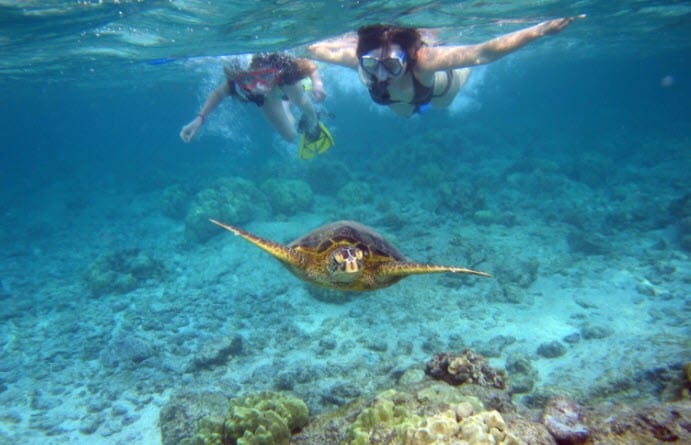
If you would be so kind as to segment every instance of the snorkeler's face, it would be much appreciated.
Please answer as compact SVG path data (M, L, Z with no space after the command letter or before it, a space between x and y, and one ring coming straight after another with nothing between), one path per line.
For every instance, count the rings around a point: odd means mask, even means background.
M368 74L376 78L380 81L384 81L390 78L400 76L405 70L405 53L399 45L394 44L389 48L388 52L381 47L372 50L360 57L360 67Z
M237 86L248 93L261 94L267 94L272 89L274 85L278 83L278 79L280 75L280 71L276 68L266 68L253 71L245 72L239 74L235 76L234 80Z

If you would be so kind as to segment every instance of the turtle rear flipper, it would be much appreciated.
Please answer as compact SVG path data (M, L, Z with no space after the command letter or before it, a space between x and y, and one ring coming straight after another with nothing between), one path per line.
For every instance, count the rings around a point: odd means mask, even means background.
M419 274L444 273L461 273L477 275L487 277L491 277L491 275L487 273L466 268L461 267L425 264L413 262L399 261L394 261L381 264L378 269L378 274L384 276L405 276Z
M282 262L298 267L300 267L304 262L303 256L298 252L282 244L256 236L237 227L228 225L213 219L209 219L210 222L223 228L244 239L270 254Z

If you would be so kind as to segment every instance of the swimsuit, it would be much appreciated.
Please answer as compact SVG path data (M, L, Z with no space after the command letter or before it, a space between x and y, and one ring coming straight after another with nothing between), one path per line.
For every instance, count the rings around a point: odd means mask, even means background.
M414 112L419 112L426 105L430 103L433 98L445 95L451 87L453 79L453 69L445 71L447 78L446 86L440 94L434 95L434 83L429 87L424 85L418 80L416 76L412 75L413 85L413 99L408 103L415 106ZM392 100L388 91L388 82L375 82L370 85L368 89L371 97L374 102L381 105L389 105L403 102L398 100Z

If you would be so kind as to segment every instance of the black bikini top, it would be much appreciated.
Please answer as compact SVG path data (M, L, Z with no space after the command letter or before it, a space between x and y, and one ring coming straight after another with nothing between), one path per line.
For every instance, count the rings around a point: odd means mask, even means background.
M230 95L236 98L242 102L249 102L253 103L259 107L263 106L265 100L265 96L261 94L257 94L249 93L242 95L238 94L234 80L227 79Z
M421 106L429 103L435 97L443 96L451 86L453 75L452 70L447 70L447 84L445 90L438 95L434 96L434 84L428 87L422 84L415 76L411 74L413 82L413 88L414 94L412 100L407 103L416 106L416 109ZM388 81L379 81L371 83L368 89L371 97L374 102L381 105L390 105L396 103L401 103L401 101L391 99L388 89Z
M395 100L391 99L388 89L388 80L386 81L378 81L371 83L368 89L371 97L374 102L381 105L388 105L402 102L399 100ZM415 76L412 76L413 80L414 95L412 99L409 103L413 105L418 105L427 103L431 100L433 92L433 87L427 87L421 84Z

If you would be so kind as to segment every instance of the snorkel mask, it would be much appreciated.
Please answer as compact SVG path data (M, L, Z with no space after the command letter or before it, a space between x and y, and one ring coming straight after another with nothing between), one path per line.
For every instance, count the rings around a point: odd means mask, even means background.
M270 92L273 87L280 82L281 72L278 68L272 67L242 72L235 74L232 78L237 94L247 100L253 100L258 96L262 96Z
M404 65L406 57L405 52L401 51L388 51L389 55L386 57L377 57L376 53L387 53L383 50L380 51L376 49L361 56L359 62L359 66L363 71L374 79L381 81L387 79L382 79L381 74L385 73L392 77L399 76L404 70Z

